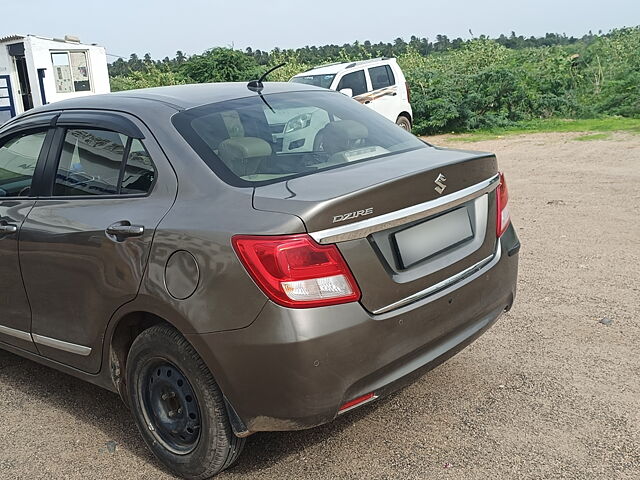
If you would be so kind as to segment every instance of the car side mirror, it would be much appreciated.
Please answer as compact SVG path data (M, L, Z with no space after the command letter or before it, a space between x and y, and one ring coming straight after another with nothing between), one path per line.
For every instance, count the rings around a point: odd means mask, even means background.
M349 97L353 97L353 90L350 88L344 88L340 90L339 91L339 92Z

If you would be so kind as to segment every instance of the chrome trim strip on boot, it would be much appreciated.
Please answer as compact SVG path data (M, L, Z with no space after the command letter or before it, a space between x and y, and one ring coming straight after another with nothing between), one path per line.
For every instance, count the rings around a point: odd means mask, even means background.
M372 312L375 315L382 314L396 309L425 298L439 291L441 291L475 274L479 274L484 273L483 270L488 270L497 264L501 257L501 244L500 239L498 239L495 253L460 272L438 283L402 299L380 308Z
M308 234L320 244L326 244L363 238L373 233L431 216L462 204L474 198L494 190L498 185L500 176L496 175L486 180L448 195L392 212L345 225L314 232Z

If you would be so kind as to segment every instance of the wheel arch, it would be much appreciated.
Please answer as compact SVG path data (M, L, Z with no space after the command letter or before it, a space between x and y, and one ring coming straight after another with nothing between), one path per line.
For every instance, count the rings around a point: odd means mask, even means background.
M128 398L126 380L126 364L129 352L134 341L141 333L155 325L166 325L177 330L196 351L202 357L197 345L190 341L185 332L172 322L160 315L144 310L133 310L123 314L113 321L109 331L108 340L105 344L105 352L104 365L109 366L106 375L110 380L115 390L128 406ZM236 412L232 405L224 394L223 387L218 383L223 394L231 425L235 435L239 437L245 437L250 434L243 421ZM214 369L207 365L217 383L219 379Z
M151 312L142 310L126 312L113 322L105 343L104 360L103 364L108 368L108 376L116 390L120 395L123 401L127 402L125 375L127 358L130 348L137 337L145 330L155 325L161 324L165 324L177 329L171 322L160 316Z
M413 124L413 119L410 113L406 111L403 111L398 114L398 118L401 117L405 117L409 121L412 126Z
M132 344L136 337L145 330L157 324L165 324L174 328L184 336L193 330L188 321L180 313L170 306L148 295L139 295L136 299L121 306L112 316L105 330L103 344L101 377L126 401L126 392L124 382L127 355Z

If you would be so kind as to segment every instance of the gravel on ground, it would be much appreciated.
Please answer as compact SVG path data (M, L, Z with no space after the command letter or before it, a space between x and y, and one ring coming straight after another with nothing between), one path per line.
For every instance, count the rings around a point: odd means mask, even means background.
M354 411L325 426L302 432L264 433L251 436L237 466L220 475L219 479L467 479L639 479L640 471L640 136L617 133L605 140L575 141L579 134L559 133L512 136L478 143L460 143L447 136L428 139L434 143L455 148L495 151L509 184L511 214L521 240L519 289L514 308L474 344L406 389L386 399ZM145 447L125 406L115 394L0 350L0 479L171 479Z

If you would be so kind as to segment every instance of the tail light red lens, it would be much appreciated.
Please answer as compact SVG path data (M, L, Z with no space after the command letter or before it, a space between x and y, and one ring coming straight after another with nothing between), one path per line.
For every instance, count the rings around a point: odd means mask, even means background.
M407 101L410 102L411 100L411 95L410 86L408 82L405 82L405 85L407 97Z
M496 191L497 207L497 219L496 228L497 236L500 237L505 232L509 225L510 221L510 216L508 204L508 190L504 174L500 172L500 177L499 184Z
M308 308L346 303L360 300L361 293L353 276L344 259L335 245L320 245L306 234L281 236L250 236L240 235L232 237L232 244L238 257L254 281L271 300L280 305L293 308Z

